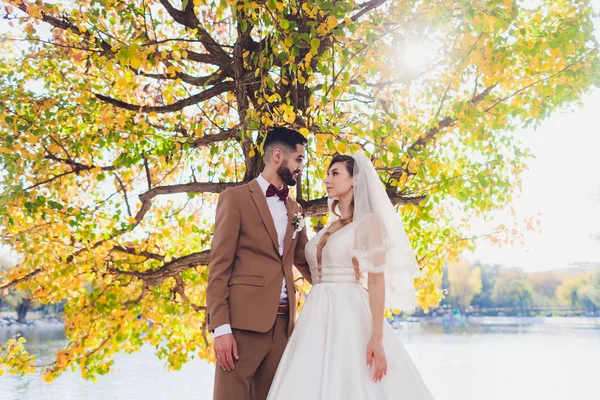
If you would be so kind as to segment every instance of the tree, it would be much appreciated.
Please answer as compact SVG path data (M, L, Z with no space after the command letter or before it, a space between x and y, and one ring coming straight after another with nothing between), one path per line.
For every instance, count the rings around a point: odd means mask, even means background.
M520 308L523 312L529 307L533 306L533 299L534 295L533 290L527 279L527 275L520 270L513 269L509 270L502 270L499 275L494 285L491 297L492 301L500 307L507 307Z
M556 288L563 282L558 274L551 272L536 272L528 275L528 280L534 292L535 296L534 303L538 306L548 307L556 304Z
M481 293L482 287L481 271L479 267L474 267L462 260L461 262L449 263L447 268L449 285L449 302L462 310L466 310L470 306L474 296Z
M481 292L475 295L471 303L474 307L475 306L482 308L490 308L495 306L491 299L491 296L494 285L502 267L498 264L491 265L487 264L482 264L476 263L481 271L481 275L482 287Z
M309 137L309 162L295 195L315 225L327 210L322 183L328 158L337 152L365 151L372 158L392 201L400 210L424 275L416 283L423 308L438 304L441 266L475 244L466 234L470 221L452 218L457 207L468 217L479 217L508 205L520 186L520 175L531 155L513 134L514 129L538 124L555 110L577 101L598 79L598 44L593 36L592 9L587 1L546 0L531 8L510 0L481 2L445 1L440 2L367 0L363 2L315 0L214 2L210 0L81 0L66 2L5 0L3 14L22 34L2 40L0 68L0 157L3 167L0 219L3 241L22 256L22 263L0 277L0 289L12 286L31 291L32 298L47 304L65 300L66 334L70 341L43 374L50 381L71 365L79 364L86 379L109 371L115 351L136 351L145 342L153 344L171 369L178 369L193 355L212 358L206 331L204 302L214 201L221 191L254 178L261 169L263 135L271 126L286 125L300 130ZM31 364L20 348L12 347L13 365L20 361L18 371L31 371ZM414 49L432 49L430 59L419 60Z
M580 300L586 311L591 312L595 312L600 310L600 270L587 273L588 277L587 282L580 288L578 292L578 296Z
M593 312L600 309L600 271L596 270L586 272L567 277L561 285L556 290L556 297L565 307L580 308L584 308L586 311Z

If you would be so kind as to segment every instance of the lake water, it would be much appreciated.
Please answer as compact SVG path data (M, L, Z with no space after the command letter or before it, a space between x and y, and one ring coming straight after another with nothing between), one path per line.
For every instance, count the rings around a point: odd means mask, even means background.
M400 326L397 331L436 400L542 400L600 399L598 381L600 374L600 324L558 323L548 320L541 324L488 323L484 325L471 325L463 327L451 327L413 323ZM99 377L96 383L83 380L78 373L67 372L50 384L45 383L36 374L23 377L10 375L0 376L0 400L60 399L111 400L181 400L212 399L213 366L201 360L195 360L185 365L180 371L168 372L155 356L151 347L144 347L139 353L116 356L113 373ZM45 361L66 343L62 329L40 329L24 328L21 332L28 340L27 349ZM0 331L0 341L4 342L14 332ZM398 398L401 399L402 388L398 387Z

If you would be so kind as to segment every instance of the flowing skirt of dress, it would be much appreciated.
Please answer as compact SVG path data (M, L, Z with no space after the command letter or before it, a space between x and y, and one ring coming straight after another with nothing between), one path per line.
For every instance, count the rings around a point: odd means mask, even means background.
M354 283L321 283L313 286L304 306L281 360L267 399L270 400L434 400L400 340L389 324L385 322L383 343L388 365L387 375L379 382L373 382L373 368L368 369L366 352L372 325L368 294L362 285Z

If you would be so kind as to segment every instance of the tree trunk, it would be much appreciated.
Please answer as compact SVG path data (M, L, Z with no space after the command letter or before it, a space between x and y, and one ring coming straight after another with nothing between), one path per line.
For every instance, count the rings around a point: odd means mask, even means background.
M25 323L26 319L26 316L30 306L31 300L27 298L21 302L17 308L17 322L21 323Z

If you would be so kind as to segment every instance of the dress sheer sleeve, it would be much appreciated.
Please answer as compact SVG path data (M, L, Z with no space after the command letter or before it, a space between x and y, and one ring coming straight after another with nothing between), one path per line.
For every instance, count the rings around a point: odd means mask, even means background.
M358 263L358 267L361 273L384 273L388 263L390 243L387 231L381 217L375 214L369 214L356 224L354 231L354 242L351 251L351 255Z

